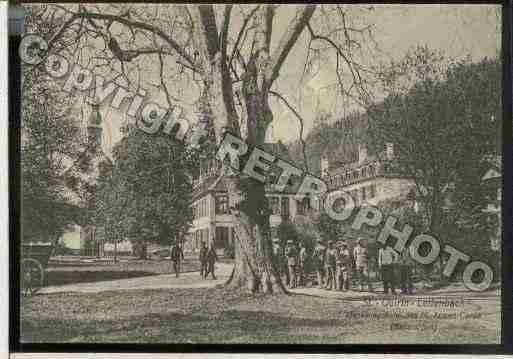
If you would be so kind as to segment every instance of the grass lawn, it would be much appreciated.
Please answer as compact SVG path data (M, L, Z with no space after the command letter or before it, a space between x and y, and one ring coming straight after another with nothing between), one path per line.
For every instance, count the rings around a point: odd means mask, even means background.
M491 344L500 342L500 296L489 296L480 299L474 293L465 293L466 303L456 308L426 308L415 305L391 308L377 302L368 304L361 300L348 298L344 300L302 295L255 297L241 296L221 288L196 288L192 289L133 290L104 292L96 294L70 293L39 295L22 299L21 312L21 342L137 343L307 343L330 344L359 343L400 343L457 344L468 343ZM426 316L421 319L404 319L412 314Z

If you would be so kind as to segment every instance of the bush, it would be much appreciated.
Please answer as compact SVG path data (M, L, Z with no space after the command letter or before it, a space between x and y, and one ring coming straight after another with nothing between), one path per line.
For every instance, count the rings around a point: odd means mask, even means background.
M235 248L233 243L228 243L225 248L224 253L225 256L229 258L234 259L235 257Z

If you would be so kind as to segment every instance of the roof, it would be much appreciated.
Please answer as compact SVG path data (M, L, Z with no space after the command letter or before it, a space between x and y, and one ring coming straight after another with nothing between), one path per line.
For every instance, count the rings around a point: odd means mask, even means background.
M345 164L332 170L328 171L329 176L333 176L341 174L345 174L347 171L351 171L353 170L362 168L370 164L375 162L380 159L376 156L374 155L370 155L361 163L357 162L357 161Z
M218 176L210 176L205 178L194 188L192 196L193 200L211 191L220 192L227 192L227 188L224 179L222 178L217 182ZM265 143L257 146L258 148L279 158L288 162L293 162L286 146L280 141L273 143ZM286 194L296 194L302 180L298 178L291 179L291 184L287 185L284 191L280 192ZM266 191L272 192L272 188L268 185L267 186ZM215 183L215 187L211 187L214 185Z
M256 146L258 147L266 152L271 154L285 161L292 162L292 159L286 146L280 141L272 143L266 143Z
M494 168L490 168L483 177L481 181L485 181L497 178L501 178L501 173L495 169Z
M489 169L487 170L485 174L482 178L482 181L486 181L494 179L501 178L502 176L502 165L501 160L503 159L499 156L490 156L486 159L489 165Z
M216 176L210 176L212 177L208 177L200 182L198 186L193 189L193 191L192 196L193 200L208 192L212 190L214 190L214 188L210 188L216 183L218 177ZM220 191L226 191L226 186L224 183L224 178L223 180L222 178L216 186L215 190Z

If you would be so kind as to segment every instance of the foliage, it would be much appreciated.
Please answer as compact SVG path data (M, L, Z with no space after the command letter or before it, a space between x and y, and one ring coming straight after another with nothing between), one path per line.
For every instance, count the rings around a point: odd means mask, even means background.
M297 247L299 244L299 234L295 226L292 222L288 221L283 221L278 225L277 232L277 237L279 238L281 247L284 248L288 240L292 240Z
M475 64L467 60L452 62L422 46L410 54L388 74L385 83L388 87L388 95L383 102L369 108L370 131L376 145L381 146L386 142L394 142L397 155L393 169L395 173L414 179L417 190L417 197L426 228L442 242L463 249L474 258L489 259L489 263L497 263L500 255L490 249L490 237L496 234L498 224L490 220L490 216L483 211L490 202L489 189L482 182L482 177L490 168L495 159L500 158L501 110L501 63L493 59L485 59Z
M308 134L305 139L306 145L305 149L308 168L311 173L320 174L321 169L320 164L323 157L327 158L332 166L336 166L348 162L353 162L357 160L358 144L366 144L370 145L370 141L367 129L367 115L356 112L345 117L337 118L330 114L324 113L319 114L316 118L314 127ZM302 151L302 144L298 141L289 145L289 151L295 165L304 167L304 161Z
M451 62L442 66L443 58L425 48L418 48L414 53L407 56L400 67L405 69L400 73L414 74L418 80L407 90L393 84L400 81L401 77L394 72L386 80L390 92L383 102L369 108L370 129L376 146L383 146L385 142L393 142L396 148L397 157L394 169L399 174L413 179L417 187L417 197L423 206L427 216L429 229L437 233L442 222L444 208L458 211L467 210L476 205L486 205L478 199L481 195L479 182L488 166L487 158L498 154L501 117L500 94L501 73L499 62L486 59L476 64L467 61Z
M224 251L224 255L229 258L234 259L235 257L235 247L233 243L232 242L228 242L230 243L227 243L225 248Z
M79 214L78 208L70 204L69 199L65 194L65 186L63 175L67 164L78 157L83 145L76 122L69 112L71 98L50 83L43 72L36 68L24 68L23 72L21 137L21 173L22 203L21 218L23 231L22 238L28 241L55 241L70 224L74 223Z
M155 242L169 244L177 238L183 238L192 222L192 209L190 205L192 193L190 170L197 164L197 153L174 141L167 135L150 135L138 130L128 131L124 138L114 147L115 164L111 175L102 178L99 193L99 209L96 220L109 228L107 235L109 241L119 241L128 239L135 243Z

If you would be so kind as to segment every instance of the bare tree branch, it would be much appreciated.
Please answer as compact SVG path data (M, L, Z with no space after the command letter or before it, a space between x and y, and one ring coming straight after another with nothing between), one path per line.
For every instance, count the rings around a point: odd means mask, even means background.
M252 10L248 16L244 18L244 20L241 29L238 34L237 38L234 44L231 56L230 57L229 65L231 68L233 60L235 56L236 52L238 52L239 45L243 36L243 35L246 31L247 26L249 22L261 5L259 5L252 9ZM245 68L245 63L244 66Z
M302 145L302 152L304 159L305 168L307 172L309 172L309 168L306 153L306 143L303 136L304 130L304 120L300 115L289 103L282 95L277 92L271 90L269 93L274 96L280 99L294 114L298 120L300 125L300 141Z
M294 19L290 23L285 33L282 37L277 47L273 53L270 60L270 65L267 70L266 78L270 86L278 76L281 67L290 51L305 27L313 15L316 7L315 5L308 5L302 8L299 8Z
M125 18L115 15L99 13L95 13L84 11L85 12L74 13L68 20L52 38L49 42L49 48L51 48L52 44L59 38L74 20L84 17L84 18L102 20L113 22L117 22L126 26L142 29L153 33L157 35L169 44L181 57L187 61L190 67L194 68L195 66L193 59L187 53L184 48L177 43L174 39L169 36L163 31L157 27L146 23Z

